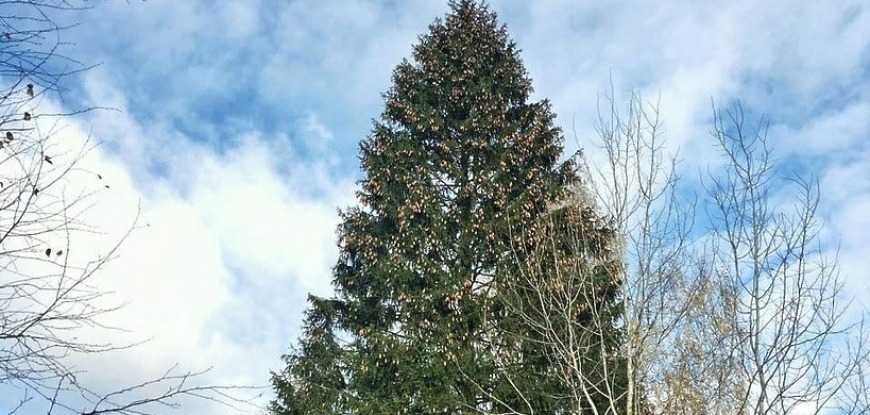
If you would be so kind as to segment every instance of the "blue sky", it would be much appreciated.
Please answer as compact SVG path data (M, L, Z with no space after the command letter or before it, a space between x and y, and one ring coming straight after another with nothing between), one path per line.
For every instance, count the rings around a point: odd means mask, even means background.
M95 138L102 143L90 160L113 182L113 192L104 194L92 219L110 235L121 231L141 203L143 220L152 226L135 232L106 273L105 286L129 305L112 318L149 342L133 353L81 363L95 383L134 382L177 362L192 369L214 366L212 381L264 384L297 333L306 293L329 294L329 269L335 258L336 208L352 205L355 182L360 176L356 147L382 108L380 94L388 88L392 68L410 54L412 43L447 7L443 1L193 1L150 0L146 2L107 2L68 18L82 24L66 33L70 55L100 66L71 81L60 107L107 106L120 111L99 111L75 119L67 133ZM869 302L865 266L870 253L870 86L870 6L864 1L799 2L795 1L658 2L491 1L519 47L539 98L550 98L566 132L575 129L580 146L591 137L597 97L613 83L619 96L634 90L660 101L668 142L683 155L684 174L693 175L717 157L709 133L711 99L724 104L740 98L751 112L769 116L774 146L790 168L819 176L825 190L825 220L841 243L841 262L859 300ZM224 410L198 405L181 412L216 414ZM567 138L569 150L576 148L574 137Z

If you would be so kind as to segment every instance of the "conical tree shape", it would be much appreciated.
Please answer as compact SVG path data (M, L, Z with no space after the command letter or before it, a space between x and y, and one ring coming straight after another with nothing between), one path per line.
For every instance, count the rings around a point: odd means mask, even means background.
M500 304L498 279L511 277L517 265L511 226L536 223L577 181L572 163L559 163L563 140L547 101L529 102L532 86L514 45L492 11L475 1L456 1L444 20L436 20L414 49L413 61L403 61L394 71L392 87L384 95L386 108L359 150L364 174L358 196L361 205L344 212L339 230L340 259L334 269L335 300L314 299L299 349L285 358L289 368L273 377L278 396L272 411L279 414L391 414L478 413L474 408L497 409L518 400L514 386L522 388L536 410L544 414L565 412L559 397L566 395L553 380L540 344L518 344L518 355L510 357L517 385L511 385L499 375L498 350L507 338L499 334L514 324Z

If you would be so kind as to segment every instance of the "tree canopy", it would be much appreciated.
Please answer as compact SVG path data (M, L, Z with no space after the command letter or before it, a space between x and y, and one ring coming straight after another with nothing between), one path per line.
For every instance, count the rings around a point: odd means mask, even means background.
M572 160L561 162L563 138L548 101L531 102L532 84L519 56L519 50L490 8L473 0L452 1L446 18L436 20L414 48L413 59L404 61L394 70L391 87L384 95L385 109L360 147L360 160L364 173L358 193L359 205L343 212L338 230L340 256L333 270L334 299L311 297L300 344L285 358L287 368L272 377L278 396L271 408L277 414L472 413L481 408L491 410L524 402L550 414L568 411L556 375L544 357L548 350L512 316L516 284L518 261L528 244L546 243L544 235L560 237L544 222L588 220L588 215L564 213L567 208L555 209L580 184ZM601 289L606 302L616 300L616 290ZM618 283L610 277L601 281L602 286Z

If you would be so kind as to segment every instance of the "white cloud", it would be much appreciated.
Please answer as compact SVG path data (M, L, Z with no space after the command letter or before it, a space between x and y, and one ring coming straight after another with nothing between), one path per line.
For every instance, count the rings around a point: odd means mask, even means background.
M702 4L696 2L646 3L599 3L581 5L568 1L547 1L515 6L510 2L496 4L496 8L505 9L505 19L515 19L520 23L509 27L519 43L539 97L551 97L563 125L570 127L575 117L582 144L590 137L597 95L606 91L612 74L618 94L623 96L629 90L639 90L648 99L654 101L661 95L661 108L669 141L694 155L687 160L696 168L715 155L707 130L711 99L724 103L735 98L744 99L761 111L791 114L798 110L814 110L840 88L852 89L860 83L870 44L870 12L859 0L823 3L765 2L763 6L751 1Z
M775 127L771 134L778 142L782 151L798 156L809 157L828 154L841 155L850 153L850 149L861 148L868 137L870 130L870 100L858 100L848 104L842 109L825 112L802 122L801 128L797 129L782 125Z
M94 206L80 218L101 233L75 235L71 251L83 260L103 253L129 229L141 206L139 226L123 244L119 255L101 271L96 283L100 289L114 293L108 301L126 305L101 321L132 333L86 330L85 335L122 344L149 338L147 343L128 351L76 359L88 373L82 376L100 387L111 388L144 380L177 363L189 371L215 366L215 371L203 380L219 384L265 385L294 334L293 327L301 317L306 292L327 295L331 292L329 271L336 258L335 235L337 208L349 205L353 196L353 179L334 179L321 162L293 158L291 142L250 132L220 152L163 126L147 126L128 114L124 97L105 80L94 76L87 83L90 92L122 111L99 112L89 119L70 120L56 140L65 146L76 147L91 129L104 143L89 153L79 166L102 177L102 181L90 173L73 176L66 191L111 185L93 198ZM312 113L302 132L325 137L331 133ZM185 409L206 411L204 403L193 403ZM208 411L224 412L216 407Z
M824 213L833 238L839 242L839 256L841 274L847 286L847 291L861 306L870 307L870 286L867 282L870 277L867 270L867 260L870 256L870 235L867 231L870 227L870 146L865 145L856 151L844 150L848 154L837 157L823 173L821 179L824 201ZM864 131L864 138L870 138L870 127Z

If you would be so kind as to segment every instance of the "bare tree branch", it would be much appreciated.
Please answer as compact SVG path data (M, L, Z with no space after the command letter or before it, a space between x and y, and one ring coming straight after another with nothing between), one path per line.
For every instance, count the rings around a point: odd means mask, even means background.
M176 364L157 377L107 392L100 392L82 382L84 372L72 363L76 357L134 349L140 342L121 344L84 339L82 329L123 330L104 324L103 319L121 306L112 304L108 293L100 288L99 276L107 263L115 258L123 242L137 226L138 213L125 234L98 256L90 257L87 248L76 244L76 236L99 233L81 219L98 200L97 195L108 188L100 174L83 169L78 165L96 145L88 138L76 149L59 139L63 121L97 107L63 112L41 112L48 99L61 98L64 79L91 68L63 55L62 33L76 26L56 24L56 18L64 13L88 9L87 3L76 0L22 0L0 2L0 178L0 386L20 391L23 395L8 413L13 414L28 406L43 404L47 413L145 415L176 408L189 399L213 402L238 411L258 408L253 400L263 388L203 383L209 371L181 371Z

